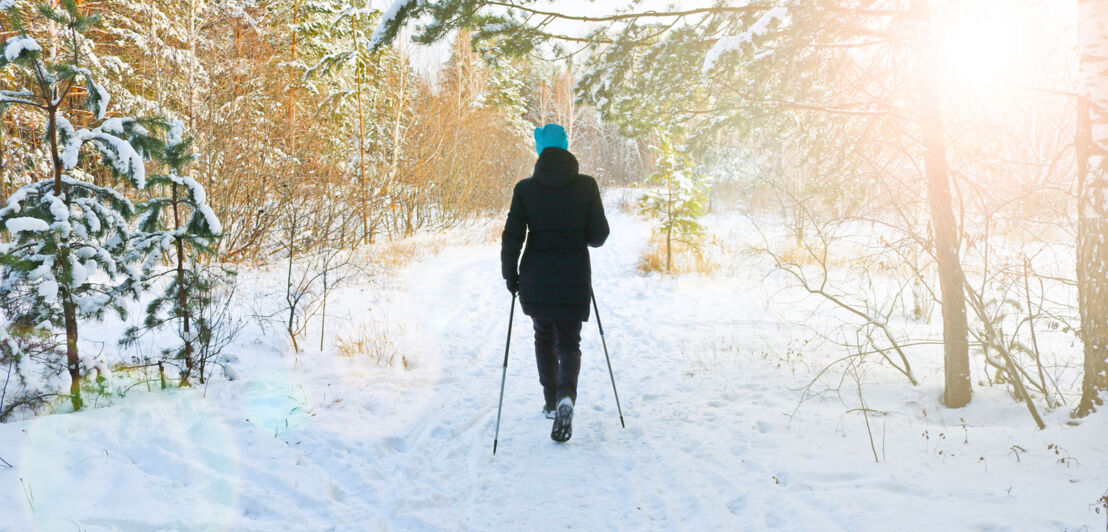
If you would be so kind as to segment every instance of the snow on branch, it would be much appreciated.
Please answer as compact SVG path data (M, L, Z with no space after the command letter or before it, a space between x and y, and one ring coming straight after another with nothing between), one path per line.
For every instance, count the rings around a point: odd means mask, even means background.
M126 134L124 119L116 118L108 119L99 127L93 130L82 129L75 131L67 120L59 116L56 121L64 145L61 158L65 170L71 170L78 165L80 148L86 142L94 141L97 148L116 172L132 180L136 187L140 189L145 188L146 177L144 160L129 142L118 136ZM146 130L136 125L136 132L143 135Z
M94 82L91 77L86 76L86 88L88 92L87 105L90 111L93 112L97 120L103 120L111 99L110 95L103 86Z
M15 62L26 53L34 53L41 52L42 49L35 40L25 35L16 35L7 39L4 52L5 59L9 62Z
M130 178L138 189L145 188L145 166L142 158L127 141L113 135L94 130L90 136L90 140L96 140L98 149L112 165L115 170L121 174Z
M68 176L63 176L62 180L66 185L77 188L86 189L92 195L109 199L118 204L130 206L130 201L119 192L111 188L96 185L92 183L72 178Z
M778 6L768 10L744 32L734 36L724 37L718 40L706 54L702 68L702 72L707 73L711 71L722 56L727 53L737 50L744 44L752 43L755 37L763 36L774 21L784 20L787 14L787 8Z
M24 231L28 232L45 231L49 230L49 225L42 219L31 217L10 218L5 224L6 228L13 236Z
M371 37L370 48L375 50L381 46L386 40L390 40L399 30L407 13L415 7L417 0L395 0L388 10L386 10Z
M29 91L8 91L0 91L0 106L11 104L20 104L40 107L41 105L33 100L35 95Z
M210 233L217 235L222 234L223 230L221 223L209 205L205 203L196 205L196 211L203 219Z

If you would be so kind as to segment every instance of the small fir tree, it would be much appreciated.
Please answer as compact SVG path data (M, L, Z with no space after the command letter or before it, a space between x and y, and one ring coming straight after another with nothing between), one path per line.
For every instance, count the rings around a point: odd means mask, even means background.
M60 10L40 3L38 13L64 29L58 57L47 64L42 57L42 47L24 31L22 11L11 2L0 2L16 34L8 38L0 62L0 69L15 68L14 77L26 84L22 91L0 91L0 106L23 106L45 114L51 173L46 179L24 186L11 195L0 212L0 224L8 231L9 239L0 245L0 300L14 331L30 331L64 327L66 342L66 366L71 378L70 396L74 410L81 408L81 358L77 347L79 322L90 319L100 320L109 309L124 315L123 296L133 294L138 272L128 268L125 258L130 237L128 219L135 213L132 203L116 190L76 178L83 147L87 144L101 155L100 163L139 190L145 186L145 158L160 147L144 126L132 118L105 118L110 96L93 78L89 70L83 67L84 34L98 19L81 15L75 0L62 0ZM66 115L76 116L79 112L70 105L76 100L100 125L92 129L74 127ZM84 96L75 96L83 85ZM95 365L85 358L86 368Z
M670 133L660 128L655 128L654 133L658 143L649 147L657 154L656 171L646 178L646 183L661 187L642 195L639 201L641 212L658 220L661 224L660 231L665 234L666 250L666 271L672 271L672 241L676 240L691 247L696 247L705 228L696 220L705 213L708 199L708 179L697 172L691 160L682 148L677 146Z
M157 187L170 195L150 199L138 205L137 233L133 237L130 260L142 264L142 289L148 289L168 276L170 280L165 287L147 306L143 326L129 328L120 342L125 345L132 344L147 331L158 329L168 324L176 324L180 344L163 350L162 355L180 362L180 386L187 386L195 372L200 383L204 382L204 360L201 347L211 340L212 331L203 309L211 304L211 291L220 276L210 274L200 266L200 258L214 253L214 245L223 230L220 222L207 202L205 190L199 182L183 173L184 167L196 157L191 150L193 138L184 136L184 125L177 121L170 123L164 149L157 157L167 168L166 174L150 176L148 186ZM161 269L157 267L165 255L171 255L172 269Z

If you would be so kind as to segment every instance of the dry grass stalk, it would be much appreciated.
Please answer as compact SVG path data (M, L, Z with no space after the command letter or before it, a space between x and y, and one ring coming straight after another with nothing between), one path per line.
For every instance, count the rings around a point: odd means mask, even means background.
M715 245L714 239L699 246L695 247L679 242L673 242L673 262L671 271L666 272L666 252L664 239L656 235L651 238L639 259L637 269L644 273L656 272L669 273L691 273L708 274L718 270L719 264L706 254L706 250Z
M363 324L351 336L339 336L336 340L335 347L339 355L352 360L364 358L371 360L378 365L390 368L394 367L398 361L403 369L409 369L409 363L406 357L400 353L398 346L393 340L387 326L377 323Z

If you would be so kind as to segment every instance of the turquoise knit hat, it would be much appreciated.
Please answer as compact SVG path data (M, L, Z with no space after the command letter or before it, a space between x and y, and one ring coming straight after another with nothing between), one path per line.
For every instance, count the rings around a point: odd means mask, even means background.
M568 150L568 139L564 128L560 125L553 123L549 123L540 128L535 128L534 133L536 151L540 156L546 147L554 147Z

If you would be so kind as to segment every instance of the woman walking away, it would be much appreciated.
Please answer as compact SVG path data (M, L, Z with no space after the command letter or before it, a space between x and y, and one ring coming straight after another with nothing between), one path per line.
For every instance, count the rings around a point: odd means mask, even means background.
M524 179L516 184L502 238L501 262L503 276L511 293L518 293L524 313L533 319L536 359L545 401L543 413L554 421L550 438L563 443L571 438L573 408L576 401L581 354L579 345L582 323L588 321L591 292L591 274L588 246L600 247L609 235L609 227L605 216L597 183L592 177L578 173L578 161L568 150L568 142L564 128L556 124L548 124L534 131L536 151L539 155L532 177Z

